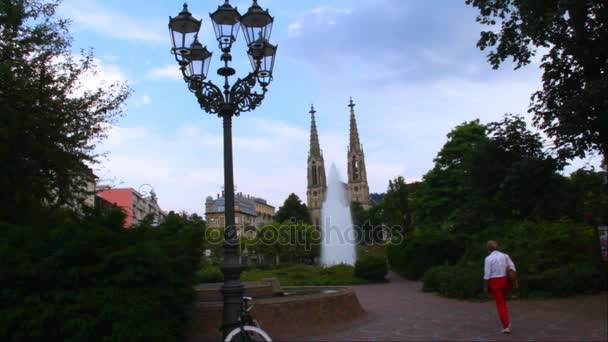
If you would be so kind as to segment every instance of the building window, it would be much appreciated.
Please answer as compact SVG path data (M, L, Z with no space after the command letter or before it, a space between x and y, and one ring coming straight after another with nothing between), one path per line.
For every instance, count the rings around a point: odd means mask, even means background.
M352 174L353 180L358 180L360 176L359 164L358 160L354 157L353 156L352 165Z
M316 164L313 161L312 171L311 169L312 175L312 185L314 186L318 185L318 172Z

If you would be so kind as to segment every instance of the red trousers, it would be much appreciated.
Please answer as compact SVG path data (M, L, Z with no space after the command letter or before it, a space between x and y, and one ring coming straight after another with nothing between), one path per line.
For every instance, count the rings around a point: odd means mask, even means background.
M510 323L506 301L510 287L507 277L502 277L498 278L491 278L489 281L489 286L493 294L495 301L497 309L503 328L503 329L509 327Z

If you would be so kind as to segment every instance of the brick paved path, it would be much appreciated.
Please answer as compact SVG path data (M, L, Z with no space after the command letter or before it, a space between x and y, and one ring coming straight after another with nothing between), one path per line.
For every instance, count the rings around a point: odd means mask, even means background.
M420 291L421 283L404 280L391 273L389 284L359 286L355 287L360 303L369 314L365 319L319 336L310 336L306 340L378 341L391 340L461 340L484 341L488 340L547 341L595 340L608 342L608 319L607 294L573 297L564 299L512 301L508 302L513 333L509 335L500 334L500 325L493 301L479 303L449 299Z

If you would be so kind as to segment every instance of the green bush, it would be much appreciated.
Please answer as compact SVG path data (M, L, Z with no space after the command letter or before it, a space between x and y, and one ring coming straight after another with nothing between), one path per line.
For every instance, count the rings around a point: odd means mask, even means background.
M368 254L364 253L356 262L354 270L354 276L371 281L384 281L386 276L388 272L388 266L386 258L385 256L374 254Z
M217 266L210 265L202 268L196 273L196 279L198 283L216 283L224 281L222 270Z
M601 282L596 268L583 265L570 264L559 268L551 269L547 270L536 275L529 275L527 278L527 290L531 292L537 292L548 293L557 296L564 296L584 293L595 292L601 287Z
M464 247L461 238L451 233L434 228L420 228L415 230L409 235L399 244L390 245L387 251L388 259L391 267L407 278L413 280L419 280L427 270L434 266L446 264L455 264L464 252Z
M438 292L441 286L441 282L448 277L446 274L448 271L449 266L436 266L426 271L423 277L423 285L422 290L425 292Z
M480 290L483 283L482 276L483 260L488 254L484 243L490 239L498 239L502 250L510 255L517 267L520 287L519 293L525 297L532 293L541 293L547 295L562 296L597 291L602 287L593 250L593 232L591 227L582 226L566 220L550 222L539 222L525 221L495 227L470 236L465 244L466 252L456 266L442 266L432 268L425 273L423 290L438 292L443 295L461 298L475 297Z
M187 221L175 229L141 227L128 229L104 226L106 222L116 222L92 215L83 218L73 213L56 213L46 218L44 223L28 226L17 226L0 223L0 314L0 336L9 341L84 341L88 340L107 341L183 341L194 296L192 285L200 257L203 230L187 226Z
M444 296L463 299L477 297L483 291L483 272L478 265L454 265L452 266L446 265L432 268L427 271L423 278L423 291L430 292L437 292Z

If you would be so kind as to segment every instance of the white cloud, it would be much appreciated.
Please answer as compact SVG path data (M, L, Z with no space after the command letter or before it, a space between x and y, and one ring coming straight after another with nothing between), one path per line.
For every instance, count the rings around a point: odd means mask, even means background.
M287 34L290 38L301 36L303 33L304 27L303 22L310 22L310 19L314 19L318 23L322 23L330 25L336 25L336 19L342 16L353 14L353 8L318 7L314 7L301 13L298 17L298 19L287 26Z
M288 25L288 36L291 37L296 37L302 34L302 30L303 26L301 22L295 22Z
M100 88L104 88L113 84L120 83L127 83L127 78L118 65L106 63L94 57L93 61L94 67L86 73L82 74L74 86L71 96L77 97L81 96L86 92L93 92ZM61 56L54 59L52 63L65 63L67 59ZM75 61L79 61L83 57L77 56L71 56Z
M152 101L150 96L148 95L141 95L143 96L139 96L133 100L133 103L136 108L140 108L149 105L151 102Z
M182 79L182 74L179 67L175 64L172 64L161 67L158 67L151 69L146 72L146 77L150 79L165 79L178 80Z
M151 97L147 95L143 95L141 98L141 102L143 105L147 105L151 103Z
M323 7L314 7L316 8L312 8L309 12L319 17L325 14L330 14L328 15L337 14L350 15L354 11L350 8L345 8Z
M223 138L220 127L210 127L203 120L184 125L173 130L152 130L142 127L124 127L114 126L109 129L108 139L98 146L99 152L108 152L107 157L96 171L98 176L103 179L115 179L114 183L120 186L137 188L142 184L151 184L158 195L161 207L166 210L184 210L204 214L204 199L221 191L223 184ZM234 139L234 155L235 181L238 191L265 198L278 207L291 192L296 192L302 196L305 192L305 164L308 142L305 129L292 126L284 122L257 118L241 118L235 126Z
M130 40L143 41L155 43L168 43L167 33L162 31L166 26L161 24L159 21L148 18L136 18L117 11L112 10L102 5L94 0L70 0L62 3L59 10L61 14L73 20L77 28L94 31L121 40Z
M147 129L143 127L137 127L131 128L127 127L111 126L107 132L107 139L105 143L110 147L116 148L117 147L124 147L134 142L142 141L146 139L149 135Z

